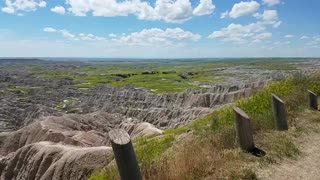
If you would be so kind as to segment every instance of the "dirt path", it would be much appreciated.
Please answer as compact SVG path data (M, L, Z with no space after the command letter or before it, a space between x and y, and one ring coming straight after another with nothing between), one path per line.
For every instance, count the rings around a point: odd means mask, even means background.
M258 170L257 175L259 179L282 180L288 180L286 179L295 180L313 180L320 179L320 133L310 133L305 135L301 139L300 137L298 143L301 151L301 155L299 156L297 160L285 160L278 164L272 165L263 169Z

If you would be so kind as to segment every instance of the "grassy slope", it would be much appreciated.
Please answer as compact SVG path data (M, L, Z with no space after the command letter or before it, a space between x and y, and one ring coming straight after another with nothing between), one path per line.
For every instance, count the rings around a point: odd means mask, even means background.
M257 146L267 152L266 156L262 158L258 158L246 153L240 151L236 142L233 121L234 117L231 106L226 106L207 116L198 120L191 124L177 129L168 129L163 136L155 138L143 138L135 141L135 149L143 176L147 179L218 179L222 178L233 179L256 179L254 169L267 164L277 162L283 158L294 158L299 154L299 150L293 140L305 131L302 121L307 121L308 114L314 114L314 112L305 112L306 106L306 90L310 89L319 94L320 92L320 73L310 77L306 77L302 75L297 75L284 81L273 82L256 94L251 98L239 100L233 105L240 107L250 116L255 132L255 139ZM289 132L279 132L274 130L271 107L271 100L270 93L275 93L283 99L286 105L290 127ZM118 179L118 174L114 162L103 170L99 170L91 176L90 180L109 179ZM302 113L304 118L298 118Z

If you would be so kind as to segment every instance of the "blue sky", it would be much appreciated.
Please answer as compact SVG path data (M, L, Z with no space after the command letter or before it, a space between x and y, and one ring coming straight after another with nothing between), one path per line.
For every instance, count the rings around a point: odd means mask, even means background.
M121 57L144 58L170 58L247 57L320 57L320 0L303 1L299 0L263 0L249 1L227 0L120 0L57 0L53 1L37 0L0 0L0 57Z

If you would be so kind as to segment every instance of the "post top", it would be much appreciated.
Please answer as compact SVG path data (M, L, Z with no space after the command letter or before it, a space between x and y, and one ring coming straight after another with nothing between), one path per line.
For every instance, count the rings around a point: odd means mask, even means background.
M273 98L274 98L280 102L283 103L283 100L281 99L276 95L272 93L273 94L271 94Z
M316 93L315 93L310 90L307 91L315 96L317 96Z
M233 107L233 110L238 114L248 119L249 119L249 117L244 111L237 107Z
M129 143L130 141L130 137L129 135L125 130L121 129L114 129L112 130L108 133L109 135L110 140L114 143L120 145L124 145Z

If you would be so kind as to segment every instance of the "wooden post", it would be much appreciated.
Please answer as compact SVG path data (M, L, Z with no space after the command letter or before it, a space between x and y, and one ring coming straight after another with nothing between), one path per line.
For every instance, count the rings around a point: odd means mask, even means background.
M250 152L251 151L255 148L254 143L253 137L253 133L249 117L248 116L245 112L240 109L236 107L233 108L235 115L235 125L236 131L238 138L239 143L242 150Z
M281 99L274 94L272 94L272 105L273 113L276 129L280 130L288 130L288 126L287 121L285 108L284 103Z
M308 95L309 105L310 109L317 110L318 110L317 95L313 92L309 90L308 91Z
M138 164L133 147L131 142L130 137L126 131L121 129L115 129L111 131L110 130L109 135L110 139L113 150L121 179L122 180L142 180L142 178Z

